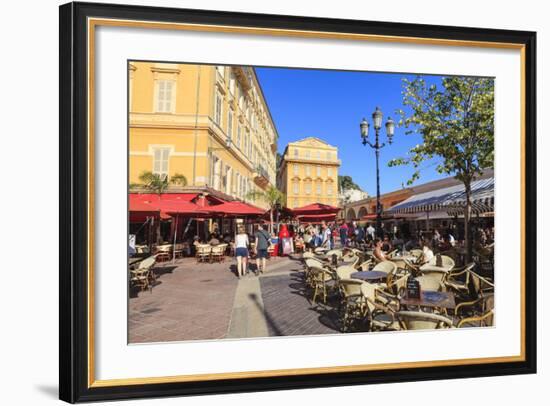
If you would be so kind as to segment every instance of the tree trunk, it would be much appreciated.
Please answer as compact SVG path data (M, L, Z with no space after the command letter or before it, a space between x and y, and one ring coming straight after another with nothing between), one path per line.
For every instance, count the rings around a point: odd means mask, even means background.
M273 234L273 210L274 209L270 208L270 234Z
M472 240L470 223L471 219L471 184L469 181L464 183L465 184L466 200L466 206L464 210L464 236L465 240L466 260L467 263L471 262L472 258Z

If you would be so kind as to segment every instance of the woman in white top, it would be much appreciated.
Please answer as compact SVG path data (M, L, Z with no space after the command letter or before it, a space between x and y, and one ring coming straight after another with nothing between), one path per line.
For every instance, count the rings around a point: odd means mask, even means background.
M422 245L423 256L422 259L422 263L426 263L430 261L434 256L434 254L431 248L430 244L427 240L423 240Z
M248 235L245 232L245 228L239 225L238 232L235 238L235 252L237 259L237 269L238 277L244 276L247 268L248 249L249 243Z

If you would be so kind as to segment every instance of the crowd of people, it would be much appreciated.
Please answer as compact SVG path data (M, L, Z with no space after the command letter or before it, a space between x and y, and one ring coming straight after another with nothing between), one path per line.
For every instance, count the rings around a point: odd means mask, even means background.
M383 260L382 252L390 252L394 250L400 250L423 249L428 259L434 252L445 252L464 247L464 237L462 229L453 224L446 227L437 227L429 231L419 230L415 233L404 233L395 225L389 229L382 227L378 234L374 224L370 223L360 225L355 221L347 222L343 220L339 222L323 222L319 224L301 224L297 227L296 238L298 242L303 241L305 247L310 250L320 247L331 249L336 248L335 239L340 247L348 247L375 250ZM474 227L473 234L474 248L482 248L490 246L494 243L494 227L480 227Z
M455 225L434 228L430 231L420 230L415 233L403 233L396 225L389 228L382 227L378 234L373 223L359 224L355 221L348 222L341 220L332 222L285 224L284 229L292 244L292 252L302 249L312 251L319 247L323 247L328 250L338 247L358 248L372 251L374 256L381 261L385 260L388 253L395 250L404 251L409 251L413 249L421 249L424 253L424 257L428 260L438 253L448 253L464 247L463 233L461 229ZM254 226L251 234L247 233L243 224L238 226L235 235L221 234L215 229L206 240L202 241L195 237L193 244L196 248L197 244L205 243L214 246L224 243L233 246L233 252L237 260L237 274L239 278L249 272L250 257L255 256L256 260L256 275L265 272L269 247L278 241L278 254L283 254L282 249L281 227L270 234L265 225L260 223ZM491 246L494 242L494 227L474 227L473 234L473 243L474 249L481 250Z

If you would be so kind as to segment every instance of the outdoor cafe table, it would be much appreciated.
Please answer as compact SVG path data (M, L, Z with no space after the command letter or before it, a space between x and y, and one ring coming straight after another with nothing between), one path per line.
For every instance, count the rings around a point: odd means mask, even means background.
M375 281L377 280L386 279L388 274L386 272L378 271L361 271L357 272L354 272L349 276L353 279L358 279L368 281Z
M400 304L406 307L413 306L434 308L447 309L454 309L456 306L454 295L450 292L443 292L427 290L423 290L420 295L420 299L404 297L400 299Z

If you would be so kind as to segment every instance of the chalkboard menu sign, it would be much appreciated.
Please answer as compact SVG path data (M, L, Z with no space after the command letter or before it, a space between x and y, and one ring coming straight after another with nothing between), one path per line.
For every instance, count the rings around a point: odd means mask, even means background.
M417 280L412 277L409 277L406 284L407 298L410 299L420 299L420 284Z

